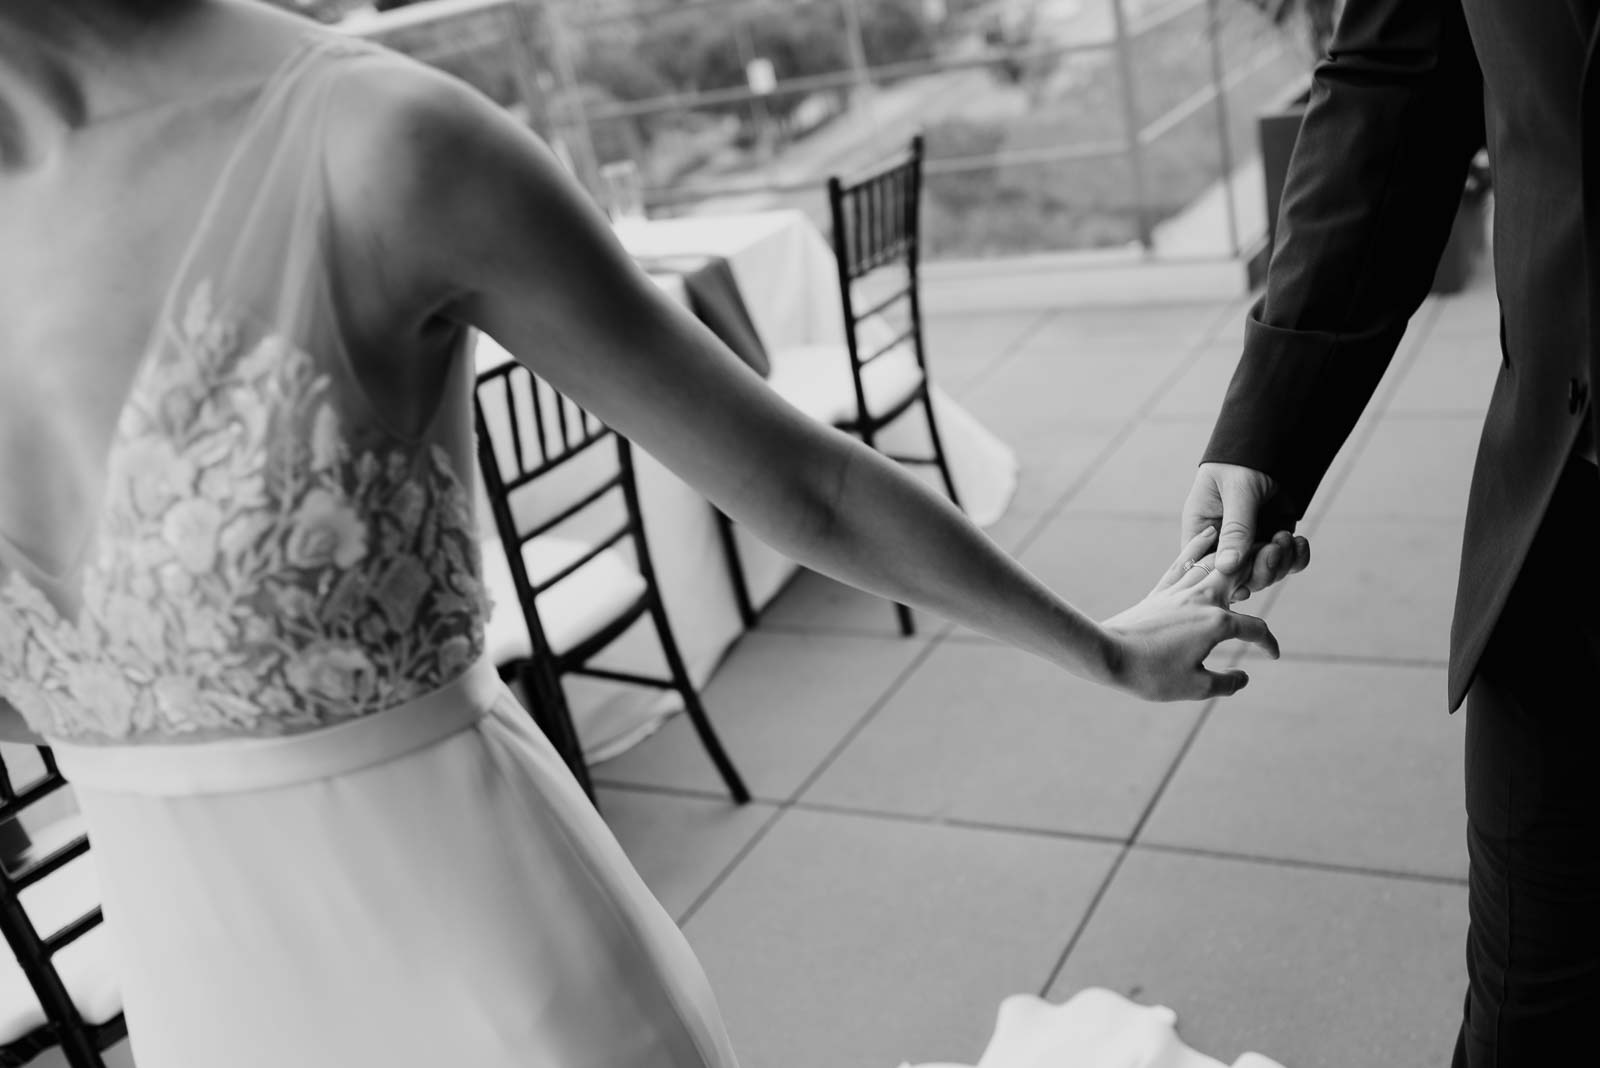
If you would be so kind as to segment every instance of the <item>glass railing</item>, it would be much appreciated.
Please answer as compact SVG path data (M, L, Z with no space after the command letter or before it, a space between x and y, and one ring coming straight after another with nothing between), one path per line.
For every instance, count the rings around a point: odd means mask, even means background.
M1164 258L1235 257L1259 235L1263 212L1241 219L1235 181L1256 153L1255 114L1305 80L1310 64L1289 36L1241 0L514 0L430 0L382 14L353 15L341 24L464 77L526 118L597 194L605 166L626 160L637 172L648 212L659 215L798 207L824 222L826 178L860 171L898 152L920 130L928 149L924 228L931 255L958 258L1133 247Z

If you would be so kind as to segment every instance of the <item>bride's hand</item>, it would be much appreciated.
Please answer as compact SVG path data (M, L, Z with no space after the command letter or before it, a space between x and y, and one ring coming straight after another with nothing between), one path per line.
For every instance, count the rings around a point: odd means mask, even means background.
M1192 539L1155 587L1142 601L1101 624L1111 637L1115 652L1113 675L1115 686L1148 700L1163 701L1203 699L1234 694L1249 681L1243 670L1213 672L1204 667L1204 660L1221 641L1239 638L1262 646L1275 660L1279 654L1278 644L1264 620L1228 609L1237 578L1214 571L1205 557L1215 548L1216 532L1210 528Z

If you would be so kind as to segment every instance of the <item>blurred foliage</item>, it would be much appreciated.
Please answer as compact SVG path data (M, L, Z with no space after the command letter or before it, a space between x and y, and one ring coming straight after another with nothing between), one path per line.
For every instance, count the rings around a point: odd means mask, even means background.
M739 4L651 5L648 15L583 27L578 79L601 87L616 100L637 100L673 93L693 93L745 87L749 62L758 58L770 61L779 81L846 71L851 65L843 0L751 0ZM861 37L867 63L875 66L932 58L937 34L926 18L922 0L861 0ZM768 100L768 111L783 119L805 99L802 94L777 92ZM730 110L746 110L743 105L730 105Z
M945 0L943 18L924 0L857 0L864 62L880 68L989 49L1010 59L990 68L994 78L972 71L959 105L933 90L936 112L913 111L890 122L927 127L931 172L926 203L929 242L942 255L976 255L1121 244L1138 236L1140 216L1152 223L1181 210L1218 178L1222 164L1213 109L1198 109L1143 149L1143 205L1126 156L1039 162L1037 155L1070 145L1115 143L1124 138L1120 81L1110 57L1050 54L1059 31L1018 4L1001 17L995 0ZM556 131L574 131L581 106L596 160L636 159L651 186L745 181L771 162L806 156L805 138L852 110L853 65L844 0L529 0L545 16L532 65ZM508 106L519 101L515 50L500 12L489 11L384 34L381 42L458 75ZM1147 123L1211 82L1204 6L1138 39L1132 55L1142 122ZM1221 9L1225 64L1254 67L1266 40L1276 49L1285 33L1315 7L1333 12L1336 0L1248 0ZM1229 92L1231 159L1238 162L1254 151L1252 122L1242 120L1304 74L1305 59L1297 49L1265 65ZM628 105L746 88L750 60L769 60L779 86L761 100L630 109ZM323 18L370 5L366 0L267 0ZM830 127L812 156L829 159L861 149L850 129ZM794 80L839 74L837 89L794 90ZM572 65L563 71L550 53L557 22ZM999 162L1013 152L1031 162Z
M844 0L730 0L724 3L640 2L604 17L569 4L564 8L575 53L579 100L589 108L675 96L745 90L752 61L767 60L779 85L756 102L743 97L715 103L699 102L681 112L590 118L597 158L639 158L663 135L674 135L716 119L734 122L733 147L742 150L799 136L846 109L851 84L820 91L797 91L784 85L797 80L844 73L853 68ZM862 51L868 65L879 66L933 58L938 41L937 27L928 19L924 0L859 0ZM703 151L664 162L663 177L704 157ZM559 110L570 114L571 100Z
M1223 163L1216 112L1202 107L1141 147L1142 192L1126 154L1001 165L981 157L1089 143L1115 144L1127 138L1121 122L1122 88L1115 63L1108 58L1083 56L1063 66L1063 76L1041 93L1029 93L1027 108L1001 122L949 118L929 125L926 134L930 171L924 203L931 256L981 256L1123 245L1139 238L1141 212L1152 226L1181 212L1220 178ZM1211 82L1205 8L1188 11L1137 39L1132 56L1141 123L1150 123ZM1236 166L1256 151L1254 122L1239 120L1276 98L1303 72L1302 57L1287 50L1238 82L1227 94L1230 162ZM1251 9L1220 10L1219 43L1227 68L1252 66L1265 40L1277 47L1271 26ZM940 167L947 161L961 169Z
M982 38L986 48L1007 54L991 69L1004 83L1014 85L1037 85L1048 80L1059 67L1061 55L1053 53L1027 55L1027 51L1049 43L1048 35L1042 34L1037 8L1031 7L1012 17L996 12L988 12L982 20Z

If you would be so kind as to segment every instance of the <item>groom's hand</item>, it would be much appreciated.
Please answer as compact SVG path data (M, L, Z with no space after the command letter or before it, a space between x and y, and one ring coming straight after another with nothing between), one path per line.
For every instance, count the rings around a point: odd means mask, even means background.
M1260 471L1234 464L1201 463L1184 507L1181 533L1185 544L1209 525L1220 531L1216 562L1217 570L1238 579L1234 600L1241 600L1308 566L1310 549L1307 539L1292 534L1294 520L1279 496L1274 479Z

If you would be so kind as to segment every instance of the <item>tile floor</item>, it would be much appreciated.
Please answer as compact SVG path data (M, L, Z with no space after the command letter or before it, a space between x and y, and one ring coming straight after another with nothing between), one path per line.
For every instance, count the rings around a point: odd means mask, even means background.
M1259 602L1288 654L1279 664L1248 656L1254 684L1230 702L1143 707L930 617L915 640L895 638L890 608L810 573L796 580L710 682L705 699L760 801L744 813L730 809L685 725L674 722L623 758L597 768L607 818L704 957L746 1068L893 1068L904 1059L975 1061L1002 996L1021 991L1062 998L1093 984L1173 1007L1191 1044L1227 1062L1253 1048L1296 1068L1447 1064L1460 1006L1466 907L1459 720L1445 715L1444 661L1465 494L1483 409L1496 372L1493 290L1485 278L1463 295L1431 300L1419 314L1372 406L1324 484L1309 521L1316 562L1309 572ZM1236 357L1242 303L931 318L930 355L937 378L1017 448L1025 465L1018 499L995 537L1087 612L1107 614L1140 595L1175 551L1177 513Z
M1465 294L1431 301L1419 314L1375 401L1330 474L1308 520L1316 561L1308 574L1258 601L1287 650L1279 664L1247 656L1254 684L1234 700L1206 705L1141 706L930 617L913 640L897 638L889 606L811 574L800 576L721 666L704 699L758 799L742 810L730 806L685 724L675 721L629 753L596 769L605 814L647 880L681 923L712 976L746 1068L894 1068L903 1060L976 1060L1004 995L1023 991L1060 999L1093 984L1174 1008L1189 1042L1226 1062L1253 1048L1296 1068L1444 1065L1459 1014L1466 907L1458 718L1445 716L1444 659L1462 511L1479 422L1496 370L1493 294L1486 278ZM1237 354L1242 302L930 318L930 355L937 379L1018 448L1024 467L1018 498L994 537L1086 611L1107 615L1139 596L1176 550L1176 514Z

